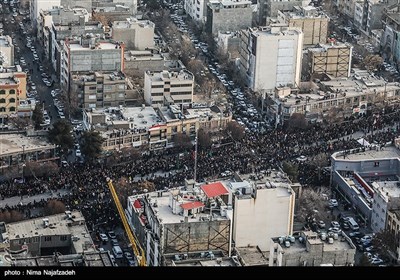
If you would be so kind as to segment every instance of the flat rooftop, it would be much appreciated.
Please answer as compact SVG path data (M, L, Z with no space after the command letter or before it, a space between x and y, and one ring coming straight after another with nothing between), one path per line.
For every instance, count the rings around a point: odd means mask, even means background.
M3 47L11 47L12 45L11 37L7 35L8 36L0 36L0 48Z
M113 24L113 29L124 29L140 27L141 28L154 28L155 26L156 25L152 22L148 20L139 20L135 18L128 18L127 20L123 21L114 21Z
M347 153L345 157L343 157L343 151L338 151L331 156L337 160L352 160L356 161L365 160L384 159L389 158L399 158L400 156L400 150L397 148L393 146L386 146L388 147L383 147L383 149L373 149L369 150L368 148L363 151L358 152L358 153L353 150L352 153L348 154Z
M67 218L65 213L32 219L19 222L6 224L6 233L3 233L3 239L5 239L5 235L10 240L40 236L70 235L78 238L71 240L76 253L83 253L83 251L95 251L91 237L86 227L84 218L80 211L72 211L72 220L68 219ZM43 220L46 217L49 221L49 226L45 227Z
M400 197L400 189L398 185L396 185L400 182L398 180L396 181L375 181L371 183L371 185L374 189L375 192L378 192L387 199L388 201L390 197Z
M237 251L240 256L241 260L244 264L242 265L247 266L267 266L268 264L269 252L264 252L260 251L257 247L239 247L241 248L236 248Z
M161 218L163 224L170 224L181 223L181 221L184 221L184 217L182 215L176 214L173 213L171 208L169 205L169 192L164 192L162 197L157 197L157 207L154 209L152 205L153 211L156 209L157 210L158 218ZM199 222L203 220L203 216L205 218L209 217L209 213L197 213L195 218L191 217L189 217L188 222L191 223L195 222ZM213 221L220 220L218 221L227 220L227 218L219 215L219 211L214 211L213 214Z
M330 49L345 48L351 48L352 46L348 44L340 42L337 42L333 44L318 44L318 46L313 48L309 48L308 50L312 52L325 52Z
M180 70L179 72L173 71L146 71L146 75L147 75L151 78L152 82L161 82L165 80L168 80L172 82L179 82L183 81L188 82L193 82L194 78L193 74L186 70Z
M164 59L162 55L158 53L152 53L151 51L145 50L143 51L128 51L124 53L124 59L127 61L139 61L158 60L162 60Z
M106 50L117 49L116 46L118 46L117 44L109 42L98 42L100 43L96 44L96 48L94 50L98 49L102 50ZM78 43L72 43L70 44L69 45L71 50L93 50L89 47L85 47Z
M25 151L25 153L30 152L41 151L49 149L55 148L55 145L50 144L45 137L28 137L21 134L0 134L0 156L10 155L15 154L21 153Z

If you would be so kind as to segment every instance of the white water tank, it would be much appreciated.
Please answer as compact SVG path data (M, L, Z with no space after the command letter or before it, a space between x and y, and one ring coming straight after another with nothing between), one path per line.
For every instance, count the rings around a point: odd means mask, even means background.
M331 236L329 239L328 237L328 242L329 244L333 244L334 240Z

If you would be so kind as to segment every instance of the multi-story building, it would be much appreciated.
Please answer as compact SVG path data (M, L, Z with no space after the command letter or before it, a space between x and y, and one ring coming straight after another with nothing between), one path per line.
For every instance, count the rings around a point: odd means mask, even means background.
M247 28L252 26L252 17L253 9L251 6L251 1L246 1L234 2L230 1L210 0L207 6L206 28L206 32L210 33L215 36L219 33L218 32L236 31Z
M187 258L189 254L196 253L203 256L207 253L212 259L215 254L220 253L230 255L231 244L230 239L232 215L225 202L228 198L228 189L220 182L206 184L199 186L189 182L186 187L170 189L169 191L160 191L129 197L127 205L127 214L129 222L145 252L147 264L151 266L161 266L165 264L166 260L172 257L178 260Z
M331 156L332 186L347 202L353 205L359 218L367 225L370 225L374 232L378 232L386 228L387 218L387 213L392 209L397 209L400 201L399 177L400 152L398 148L393 146L382 147L389 143L370 144L367 140L362 138L357 141L361 144L359 148L337 152Z
M393 235L396 241L395 248L392 253L393 253L393 257L398 263L400 260L400 238L399 240L400 234L400 209L396 208L398 209L393 209L388 211L387 214L386 229L389 233Z
M131 17L126 19L125 21L114 21L112 25L112 38L117 41L122 41L124 44L127 50L143 50L150 49L154 48L154 32L155 24L148 20L139 20L135 18Z
M124 71L128 74L134 76L144 77L145 71L161 71L165 69L165 58L163 54L155 51L145 50L143 51L128 51L124 53Z
M207 6L209 2L209 0L195 0L197 1L189 0L185 0L184 3L184 9L185 11L194 21L202 24L206 22Z
M9 250L14 251L22 250L26 245L31 256L51 255L56 251L62 254L81 254L85 252L95 252L96 250L89 231L86 226L85 219L80 211L64 211L66 213L43 217L12 223L5 224L6 229L2 236L2 240L7 240L9 245Z
M239 58L239 51L240 39L238 35L238 32L232 32L228 31L226 32L218 32L218 36L216 40L217 41L218 49L220 52L228 55L229 59L234 60L238 58Z
M126 16L128 17L137 14L138 2L137 0L111 0L107 1L97 0L92 0L92 4L95 11L96 10L103 8L115 8L124 7L129 10L129 15ZM117 19L113 19L112 21L116 20Z
M0 146L0 170L2 170L1 174L4 175L8 167L13 167L18 166L27 161L40 162L44 162L49 161L58 160L59 158L56 153L56 146L48 142L47 138L41 137L27 136L20 134L6 134L2 136L2 143ZM23 173L23 168L21 168L19 172Z
M298 87L300 82L302 56L303 34L299 28L291 28L284 26L274 25L265 27L241 30L240 35L241 40L239 50L240 57L239 70L247 85L252 91L272 91L278 86L285 86Z
M325 236L321 237L319 234L311 231L300 232L299 236L286 236L272 238L269 260L269 266L322 266L326 265L339 266L350 266L354 265L355 259L356 248L351 239L343 233L339 240L339 235Z
M303 44L307 46L319 44L325 44L327 41L328 29L329 17L323 12L312 6L300 7L295 6L292 11L288 12L284 12L278 11L278 22L287 24L290 27L297 27L301 29L303 33Z
M10 36L6 35L7 36L0 36L0 65L4 67L14 66L14 46L12 42L12 38Z
M193 103L194 75L187 70L182 70L178 72L160 71L155 72L149 71L145 71L144 90L144 99L147 105L150 105L155 107L160 106L164 106L172 104L178 104L187 105Z
M111 6L101 6L93 8L93 15L102 17L107 18L110 24L114 21L123 21L132 16L132 11L129 7L121 5L115 5ZM106 4L108 4L107 1Z
M110 108L102 110L91 110L84 111L84 125L85 129L95 129L101 132L104 139L103 146L103 150L119 150L126 147L140 147L148 148L152 150L165 148L174 144L174 136L178 133L183 133L194 139L196 132L200 127L208 131L218 131L225 128L232 119L231 113L224 108L220 108L216 106L209 108L192 108L183 110L176 105L171 106L158 108L148 107L140 107Z
M95 72L92 74L85 74L73 75L71 81L71 93L77 95L80 107L87 109L93 108L112 107L125 106L127 102L134 101L133 91L127 77L121 72Z
M235 177L235 181L225 183L233 197L232 201L233 209L233 217L232 240L240 254L240 248L249 247L257 247L262 251L269 251L271 239L276 236L289 235L293 234L293 228L295 201L295 193L291 187L291 183L283 173L279 172L273 171L269 174L257 174L257 176L246 175L242 175ZM252 179L255 177L261 179Z
M317 85L306 87L302 89L310 93L301 93L294 91L286 87L278 88L266 98L271 102L267 109L267 114L279 124L283 124L293 113L305 114L307 118L313 119L326 116L333 108L340 111L343 116L348 116L354 114L365 114L368 108L369 104L384 104L384 102L397 102L400 98L400 86L396 82L389 83L384 80L371 76L368 72L355 69L355 73L348 79L339 78L328 81L322 81Z
M61 64L61 73L60 77L61 87L65 89L68 93L70 88L70 80L72 76L76 72L103 71L115 72L123 71L124 45L110 40L103 40L93 35L85 35L78 38L67 39L62 41Z
M4 67L0 66L0 116L7 116L14 115L18 114L20 108L21 110L21 115L27 109L29 109L27 113L28 117L32 111L30 107L26 108L24 107L26 99L26 73L22 71L21 67L17 65L13 67Z
M290 11L296 6L300 6L304 7L308 5L310 1L306 0L285 0L281 1L273 0L259 0L258 3L258 16L257 14L258 24L261 26L266 25L268 17L269 18L274 18L278 16L278 11Z
M308 66L310 74L328 74L328 75L336 78L341 77L350 77L352 54L353 46L347 43L341 43L333 40L331 44L319 44L313 48L309 48L307 58L308 62Z
M384 13L382 23L383 21L383 33L381 39L380 45L382 52L383 56L388 60L398 63L400 62L400 13L399 15L400 9L400 5L395 6L389 9Z
M77 7L82 8L87 10L85 11L92 11L92 1L90 0L30 0L30 12L31 20L33 27L37 28L37 19L39 18L40 12L41 10L45 11L51 9L55 7L66 7L73 8Z
M71 34L68 36L75 36L82 35L81 33L77 33L78 26L81 26L81 30L89 20L89 14L87 10L82 8L73 8L55 7L46 11L41 10L39 17L37 20L37 38L38 42L42 45L46 56L47 56L51 61L53 57L51 53L54 47L54 43L52 46L52 34L53 29L52 25L60 26L59 30L61 31L63 25L69 28Z

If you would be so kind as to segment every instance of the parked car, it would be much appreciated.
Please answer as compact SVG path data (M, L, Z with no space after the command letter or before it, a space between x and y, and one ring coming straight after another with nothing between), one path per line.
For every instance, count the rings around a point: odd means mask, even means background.
M323 222L322 220L318 222L318 227L321 228L321 229L326 227L325 222L324 224L324 220Z
M338 203L336 199L330 199L329 202L329 206L333 208L334 207L338 207Z
M75 153L76 157L80 157L82 155L80 149L77 149ZM109 235L111 239L112 237L112 239L114 238ZM115 234L114 237L115 239Z
M117 238L115 232L114 231L110 231L109 230L108 235L111 239L116 239Z
M331 223L332 227L336 228L340 228L340 224L336 221L332 221Z
M102 242L108 242L108 238L106 234L102 233L100 233L99 236Z

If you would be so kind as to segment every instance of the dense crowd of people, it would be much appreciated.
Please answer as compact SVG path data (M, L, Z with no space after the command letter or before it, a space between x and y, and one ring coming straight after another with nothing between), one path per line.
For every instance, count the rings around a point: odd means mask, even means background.
M359 131L363 132L367 141L380 145L390 142L398 135L400 115L399 111L389 109L382 115L378 116L374 115L344 122L340 124L317 124L311 125L305 130L296 130L292 131L280 128L264 134L246 133L244 138L239 141L233 141L229 138L221 141L220 145L207 150L198 150L197 181L204 181L211 178L218 178L223 171L236 171L240 173L258 172L281 166L284 161L294 163L299 156L306 156L309 160L316 155L322 154L328 159L331 154L336 151L362 147L351 134ZM76 209L81 210L86 218L89 228L94 229L100 225L105 228L114 228L118 223L118 214L114 207L110 207L113 203L105 179L109 177L115 180L122 177L128 178L129 183L134 187L136 183L147 181L154 183L155 189L160 190L182 185L185 179L194 178L194 153L190 151L182 153L173 149L145 154L130 162L108 166L106 164L84 165L77 164L61 169L59 173L45 178L28 178L24 183L12 182L3 182L0 186L0 196L3 200L11 197L18 196L22 198L36 195L64 190L64 195L58 198L70 209ZM18 210L27 217L33 217L31 210L36 208L45 207L47 200L43 199L33 202L4 207L1 211ZM308 160L299 164L299 182L304 183L310 183L310 175L316 175L316 166Z

